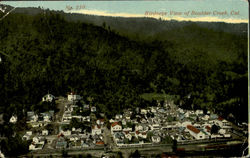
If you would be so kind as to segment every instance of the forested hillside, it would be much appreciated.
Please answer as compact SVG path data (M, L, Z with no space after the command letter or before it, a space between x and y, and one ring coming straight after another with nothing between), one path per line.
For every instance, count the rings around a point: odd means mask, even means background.
M157 33L148 40L133 37L124 35L126 32L113 31L108 25L98 26L86 23L66 20L63 16L55 13L48 12L32 15L17 13L8 15L4 20L0 21L0 85L1 107L0 112L10 115L14 112L30 109L32 105L37 104L48 91L56 96L65 95L72 90L87 98L91 96L93 100L91 104L95 104L99 110L105 112L109 117L120 112L124 108L149 105L148 101L142 99L141 95L146 93L175 95L179 96L176 102L187 108L200 108L213 110L225 116L232 113L237 120L247 120L247 34L230 33L203 27L195 23L190 23L174 28Z

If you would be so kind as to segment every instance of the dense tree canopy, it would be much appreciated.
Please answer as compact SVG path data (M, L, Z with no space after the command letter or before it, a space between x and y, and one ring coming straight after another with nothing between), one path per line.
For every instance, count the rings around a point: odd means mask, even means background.
M58 96L63 95L72 90L77 91L81 96L94 98L91 104L96 105L98 109L110 116L120 112L125 108L148 105L140 95L147 93L161 93L181 96L176 101L186 108L200 108L213 110L225 116L231 113L239 120L247 120L247 36L200 27L194 23L168 31L162 32L162 37L166 35L169 39L161 38L160 34L151 37L149 41L142 40L121 36L118 32L110 30L107 26L100 27L82 22L74 22L65 20L63 16L53 13L47 12L42 14L32 15L19 14L17 13L8 15L4 20L0 21L0 55L2 60L0 64L0 93L1 97L0 108L1 112L12 113L9 107L17 107L16 111L24 109L29 110L41 101L42 96L46 94L48 90L54 95Z

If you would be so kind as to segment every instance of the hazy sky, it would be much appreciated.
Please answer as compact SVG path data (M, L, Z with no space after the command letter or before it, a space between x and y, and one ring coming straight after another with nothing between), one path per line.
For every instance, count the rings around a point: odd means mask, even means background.
M202 21L213 21L236 22L248 22L248 4L247 0L174 0L170 0L168 1L13 1L4 1L0 2L0 3L5 4L17 7L41 7L52 10L62 10L66 12L79 13L109 16L134 17L140 17L149 16L157 18L162 17L160 18L168 20L171 19L181 20ZM72 7L71 11L66 8L67 6ZM178 14L173 15L174 12L178 12Z

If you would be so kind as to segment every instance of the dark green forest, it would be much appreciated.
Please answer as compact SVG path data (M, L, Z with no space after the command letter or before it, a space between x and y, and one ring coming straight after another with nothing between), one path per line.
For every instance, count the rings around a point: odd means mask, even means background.
M233 32L213 29L213 28L201 26L193 22L174 28L166 29L145 38L139 32L137 35L130 31L116 29L104 23L100 26L80 21L69 21L63 15L47 11L32 15L21 13L14 13L7 16L4 20L0 21L0 94L1 98L0 105L0 112L6 114L5 118L9 118L13 112L21 116L20 111L29 111L34 104L39 104L42 98L48 91L56 96L64 96L72 90L77 92L85 98L92 98L91 104L96 105L99 111L105 112L109 118L127 108L133 108L139 106L147 106L154 103L144 99L141 94L158 94L177 95L176 103L184 108L199 108L211 110L225 117L229 115L237 121L246 121L248 116L247 109L247 84L248 80L247 71L247 33L238 34Z

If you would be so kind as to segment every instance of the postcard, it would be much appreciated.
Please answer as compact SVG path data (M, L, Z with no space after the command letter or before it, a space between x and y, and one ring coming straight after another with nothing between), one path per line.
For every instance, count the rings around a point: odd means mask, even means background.
M164 0L160 1L0 1L0 157L122 157L127 158L150 157L249 157L249 128L248 124L249 116L249 84L248 80L249 44L249 3L245 0Z

